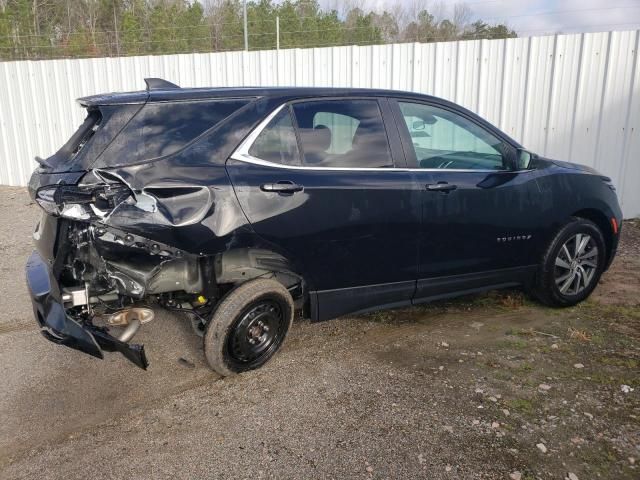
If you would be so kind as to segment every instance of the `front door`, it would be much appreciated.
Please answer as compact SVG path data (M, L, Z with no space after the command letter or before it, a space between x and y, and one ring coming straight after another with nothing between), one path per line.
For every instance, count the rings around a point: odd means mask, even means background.
M505 157L510 145L465 114L443 106L398 100L394 105L409 164L415 167L415 180L423 192L421 204L423 222L420 236L417 299L436 296L454 291L469 291L489 285L504 286L519 283L530 271L529 267L538 262L532 255L539 211L536 207L539 197L533 171L515 171L506 164Z
M316 304L315 319L326 319L380 305L409 303L414 293L417 271L418 234L420 222L420 210L409 169L396 163L397 159L403 162L398 136L389 138L382 117L381 108L388 108L387 100L365 99L297 101L281 108L260 126L228 161L227 168L240 203L255 231L268 243L284 251L302 267Z

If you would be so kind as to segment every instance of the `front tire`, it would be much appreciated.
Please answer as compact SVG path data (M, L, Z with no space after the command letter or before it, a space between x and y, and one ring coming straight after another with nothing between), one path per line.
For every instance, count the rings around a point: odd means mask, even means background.
M595 288L605 267L607 254L605 242L602 233L596 224L588 220L580 218L574 218L559 230L549 245L543 257L536 280L535 294L545 304L556 307L566 307L574 305L586 299Z
M294 313L294 304L289 291L280 283L272 279L255 279L242 284L225 296L207 325L203 339L204 351L207 362L212 369L224 376L229 376L261 367L271 358L282 345L293 321Z

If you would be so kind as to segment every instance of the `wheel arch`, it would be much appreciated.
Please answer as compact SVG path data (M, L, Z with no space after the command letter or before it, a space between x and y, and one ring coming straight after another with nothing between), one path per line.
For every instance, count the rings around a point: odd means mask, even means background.
M296 302L296 307L306 309L308 302L308 285L302 271L292 260L281 253L271 249L251 247L229 249L214 256L215 279L218 284L231 284L235 288L251 280L259 278L272 278L287 288Z
M606 263L608 266L614 246L614 232L610 220L605 213L600 210L593 208L587 208L576 211L571 215L574 217L589 220L596 224L601 231L605 241L606 249Z

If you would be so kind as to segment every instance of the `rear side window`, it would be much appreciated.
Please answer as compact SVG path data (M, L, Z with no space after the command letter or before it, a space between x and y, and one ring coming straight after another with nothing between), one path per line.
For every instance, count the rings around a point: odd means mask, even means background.
M271 162L287 165L300 165L300 160L296 137L289 109L285 107L277 114L261 132L250 147L249 154L254 157Z
M86 118L71 137L56 154L56 160L62 162L67 162L73 160L78 154L90 141L101 124L102 115L99 109L92 109L87 112Z
M123 165L164 156L174 153L203 133L223 120L248 103L249 99L230 99L228 100L147 103L127 125L103 154L101 160L107 166Z
M393 166L386 133L378 103L374 100L339 100L302 102L292 105L299 131L304 165L311 166L356 168L377 168Z

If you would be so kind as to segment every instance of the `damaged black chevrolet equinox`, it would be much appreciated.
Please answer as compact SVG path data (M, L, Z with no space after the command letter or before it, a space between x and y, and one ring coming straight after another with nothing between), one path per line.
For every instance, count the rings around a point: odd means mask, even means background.
M36 248L25 267L36 318L46 338L102 359L104 351L118 351L142 369L148 365L143 346L129 342L142 325L154 319L152 304L183 313L203 340L205 357L213 369L226 376L262 366L281 347L296 312L314 322L356 312L413 305L425 301L503 287L522 287L550 306L569 306L586 299L612 260L618 244L621 213L611 180L588 167L542 158L523 149L518 143L476 115L446 100L408 92L360 89L298 88L212 88L184 89L161 79L147 79L147 91L89 96L78 101L87 111L86 121L60 150L40 163L29 182L30 195L44 211L34 233Z

